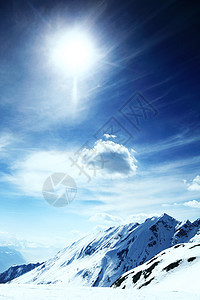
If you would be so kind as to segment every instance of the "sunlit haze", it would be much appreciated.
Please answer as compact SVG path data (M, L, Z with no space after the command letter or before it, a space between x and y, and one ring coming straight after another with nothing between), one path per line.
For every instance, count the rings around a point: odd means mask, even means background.
M92 67L94 66L95 58L95 51L94 46L91 39L88 35L83 32L75 30L65 32L55 37L54 44L50 50L52 62L56 65L55 66L67 74L72 74L70 75L76 76L88 71Z

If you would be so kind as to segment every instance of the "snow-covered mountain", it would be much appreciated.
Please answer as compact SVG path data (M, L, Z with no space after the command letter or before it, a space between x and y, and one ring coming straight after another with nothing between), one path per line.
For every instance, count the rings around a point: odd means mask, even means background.
M199 281L200 259L200 243L184 243L182 244L178 244L161 252L154 257L150 260L142 265L137 267L132 270L125 273L119 278L115 282L111 287L126 289L126 288L145 289L150 287L154 287L160 290L165 290L170 287L171 290L176 289L174 290L200 291Z
M0 274L0 283L5 283L10 281L32 270L40 265L41 265L41 263L37 263L33 264L30 263L30 264L19 265L10 267L9 269Z
M54 257L35 269L21 276L13 281L15 283L34 283L38 284L53 283L58 283L91 286L102 286L106 287L110 286L124 273L146 262L161 251L179 243L188 242L192 239L198 240L200 232L200 218L192 223L189 221L182 223L165 214L160 217L155 217L147 219L143 224L128 224L109 228L96 234L92 234L77 241L61 251Z
M25 259L24 258L19 251L16 250L12 248L4 246L1 246L0 249L0 272L3 272L13 265L22 264L26 263Z

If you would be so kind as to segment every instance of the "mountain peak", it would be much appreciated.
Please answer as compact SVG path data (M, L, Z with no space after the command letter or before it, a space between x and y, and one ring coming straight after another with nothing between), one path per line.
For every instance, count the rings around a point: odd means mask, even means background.
M168 221L171 220L175 220L175 219L166 213L164 213L159 217L160 221L161 219L164 220Z
M145 222L148 221L153 221L155 220L156 222L161 221L167 222L171 221L175 221L179 222L171 216L166 213L164 213L160 216L154 216L146 219Z
M199 218L197 219L193 222L194 227L195 226L199 226L200 224L200 218Z

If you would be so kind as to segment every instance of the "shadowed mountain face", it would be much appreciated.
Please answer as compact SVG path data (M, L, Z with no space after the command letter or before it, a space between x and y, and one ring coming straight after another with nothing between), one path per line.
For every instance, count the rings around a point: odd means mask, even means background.
M12 248L6 247L0 247L0 272L2 272L6 270L13 265L17 265L26 263L25 259L23 257L20 252L17 251Z
M10 281L32 270L42 264L40 263L36 263L34 264L27 264L16 266L11 267L7 270L0 274L0 283L5 283Z
M165 214L158 218L155 217L147 219L143 224L128 224L109 228L96 234L92 234L77 241L61 251L54 257L33 270L13 281L16 283L34 283L38 284L47 283L59 283L92 286L103 286L107 287L112 285L122 274L146 262L160 252L176 244L189 242L191 240L198 240L200 236L200 219L192 223L189 221L182 223Z

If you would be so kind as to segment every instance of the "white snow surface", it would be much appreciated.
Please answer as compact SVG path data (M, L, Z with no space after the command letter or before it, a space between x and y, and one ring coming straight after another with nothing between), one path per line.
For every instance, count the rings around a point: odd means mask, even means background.
M165 290L169 289L172 290L197 292L200 300L199 270L200 271L200 243L186 243L182 244L179 244L163 251L158 254L153 258L149 261L127 272L120 277L112 286L116 288L129 289L127 288L145 290L151 291L152 287L153 288L161 290Z
M109 288L89 287L70 287L54 285L31 285L27 284L23 285L5 284L0 286L0 299L5 300L42 300L46 299L51 300L113 300L154 300L189 300L187 299L196 300L200 300L199 295L196 291L190 292L185 292L176 290L163 290L155 289L150 291L148 290L141 290L125 289L127 290Z
M108 287L120 277L124 273L146 262L164 249L168 248L176 244L188 242L192 239L195 241L199 239L200 227L200 218L192 223L189 221L182 223L165 214L160 217L155 217L147 219L143 224L128 224L109 228L96 234L92 234L73 243L61 251L54 257L35 269L27 273L12 281L13 283L24 284L57 284L81 286Z

